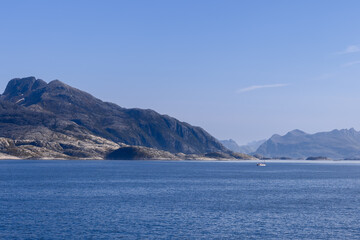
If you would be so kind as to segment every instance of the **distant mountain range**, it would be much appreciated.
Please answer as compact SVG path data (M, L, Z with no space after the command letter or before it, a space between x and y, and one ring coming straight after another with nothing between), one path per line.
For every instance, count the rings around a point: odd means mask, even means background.
M227 148L232 151L237 152L248 154L250 154L256 151L259 146L267 140L263 140L255 141L251 142L246 145L243 145L239 146L234 140L230 139L228 140L220 140L221 143Z
M122 158L123 151L116 151L123 147L134 149L126 152L128 158L138 156L146 158L166 158L171 159L204 157L209 159L212 155L204 156L210 153L221 153L221 157L248 158L244 155L234 154L223 146L220 142L200 127L196 127L166 115L162 115L152 110L134 109L126 109L112 103L102 101L85 92L72 87L58 80L47 82L33 77L11 79L4 92L0 97L0 153L6 157L15 156L21 158L94 158L103 159L108 157L113 158Z
M255 153L268 157L283 157L298 158L302 159L310 157L318 157L320 156L335 159L360 159L360 133L354 129L349 129L335 130L328 132L321 132L313 134L308 134L300 130L294 130L287 133L286 135L282 136L276 134L259 146Z

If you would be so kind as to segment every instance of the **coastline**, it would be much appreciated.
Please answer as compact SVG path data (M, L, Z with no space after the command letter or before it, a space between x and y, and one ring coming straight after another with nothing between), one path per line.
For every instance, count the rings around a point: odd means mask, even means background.
M8 157L0 156L0 162L3 161L54 161L101 161L138 161L136 162L142 161L147 162L151 161L160 162L213 162L244 163L253 163L255 164L263 160L249 159L124 159L120 160L104 159L89 158L85 159L75 159L53 158L34 158L28 159L24 158ZM305 164L360 164L360 160L305 160L297 159L291 160L274 159L270 160L266 160L266 163L284 163Z

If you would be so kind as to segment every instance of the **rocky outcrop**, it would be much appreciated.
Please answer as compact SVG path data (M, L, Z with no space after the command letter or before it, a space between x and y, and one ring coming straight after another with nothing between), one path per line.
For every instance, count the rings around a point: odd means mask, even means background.
M126 146L118 149L110 153L106 156L106 159L113 160L177 160L182 159L168 152L145 147L135 146Z
M23 159L96 159L104 159L107 153L120 147L119 145L105 139L90 135L83 139L79 139L72 136L68 136L57 133L51 133L48 135L53 137L50 141L35 139L34 138L30 139L14 140L6 138L0 138L0 152L7 155Z
M237 153L233 153L215 152L203 154L187 154L181 153L173 154L169 152L155 149L151 148L136 146L124 146L109 153L106 157L106 159L113 160L218 160L222 161L235 160L251 160L256 158L245 154Z

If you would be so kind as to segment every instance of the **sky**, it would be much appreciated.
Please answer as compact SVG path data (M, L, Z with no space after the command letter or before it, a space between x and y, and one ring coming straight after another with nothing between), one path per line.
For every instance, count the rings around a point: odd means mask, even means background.
M240 1L184 0L165 1L109 0L104 1L80 0L30 0L1 0L0 5L0 93L4 90L8 81L13 78L32 76L48 81L58 79L72 86L88 92L98 98L115 103L123 107L151 109L203 128L218 139L233 139L241 144L270 137L274 134L283 134L294 129L300 129L308 133L353 127L360 131L360 13L360 1L304 0L247 0Z

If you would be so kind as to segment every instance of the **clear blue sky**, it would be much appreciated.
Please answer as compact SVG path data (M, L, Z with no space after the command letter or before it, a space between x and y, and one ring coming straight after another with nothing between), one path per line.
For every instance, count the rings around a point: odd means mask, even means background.
M308 132L327 131L336 128L351 128L360 129L360 1L303 0L293 1L284 0L212 1L208 0L140 1L102 1L78 0L74 1L2 0L0 4L0 88L4 89L9 80L16 77L34 76L47 81L58 79L68 84L88 92L99 98L126 107L150 108L159 112L202 127L219 139L231 138L241 143L270 137L274 133L283 134L296 128Z

